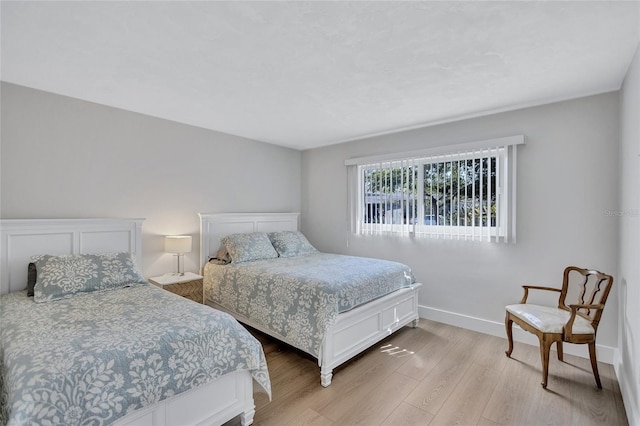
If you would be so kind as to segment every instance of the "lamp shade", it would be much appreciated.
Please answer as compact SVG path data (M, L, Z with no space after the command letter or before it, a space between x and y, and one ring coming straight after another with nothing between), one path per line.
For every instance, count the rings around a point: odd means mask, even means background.
M192 236L165 236L165 252L170 253L190 253L192 250Z

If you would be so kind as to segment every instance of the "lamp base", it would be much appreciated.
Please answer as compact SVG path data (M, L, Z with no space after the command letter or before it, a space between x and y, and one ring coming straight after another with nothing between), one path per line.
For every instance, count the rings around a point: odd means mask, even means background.
M174 254L175 257L176 255L177 261L177 272L172 273L173 276L184 276L184 270L181 271L180 264L180 258L184 256L185 255L181 253Z

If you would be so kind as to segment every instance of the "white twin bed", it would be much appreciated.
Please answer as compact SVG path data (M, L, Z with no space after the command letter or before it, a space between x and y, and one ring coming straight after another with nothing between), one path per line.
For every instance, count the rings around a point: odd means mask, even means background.
M295 233L298 229L299 213L264 213L252 214L241 213L237 214L200 214L200 251L204 277L204 302L215 308L228 312L240 321L312 355L318 359L322 387L330 386L333 369L407 324L418 325L418 292L421 285L408 277L410 270L404 265L378 260L333 255L306 253L298 257L294 254L287 258L267 259L242 263L234 267L234 263L227 265L211 265L207 261L219 251L223 237L234 234L267 233L271 236L284 232ZM349 285L349 281L359 281L361 286L348 290L346 297L352 299L346 303L345 309L340 309L340 303L331 299L336 293L324 297L325 302L313 299L314 306L338 305L337 312L324 309L317 325L296 303L286 299L302 287L337 286L336 280ZM358 300L358 293L377 286L378 292L363 300ZM362 278L362 269L379 270L383 275ZM224 276L240 281L237 289L231 289ZM388 269L398 266L402 267L394 279ZM395 287L384 285L393 279L397 281ZM315 272L311 278L304 274L304 270ZM281 264L285 264L286 272L282 272ZM248 306L242 299L252 300ZM261 303L268 308L259 309ZM281 287L275 283L285 283ZM347 263L356 260L357 264Z
M144 283L132 283L106 291L94 291L63 295L57 300L46 300L36 283L35 297L27 297L28 266L34 255L69 255L87 253L111 253L102 255L54 256L47 260L73 260L77 267L65 270L38 266L38 274L59 279L69 291L83 273L93 267L93 277L104 276L99 269L106 265L110 268L110 286L118 275L135 274L124 267L112 267L127 257L141 259L141 219L64 219L60 220L0 220L0 310L2 325L0 333L0 424L27 424L210 425L221 424L239 415L243 425L251 424L254 416L253 385L270 393L266 362L259 342L231 317ZM100 287L107 279L93 283ZM100 258L100 265L90 263Z

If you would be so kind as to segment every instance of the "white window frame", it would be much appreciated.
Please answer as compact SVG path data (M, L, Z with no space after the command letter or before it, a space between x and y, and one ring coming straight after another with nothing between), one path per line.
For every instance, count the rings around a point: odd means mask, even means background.
M413 237L427 236L437 238L491 241L516 242L516 234L515 216L516 210L516 160L517 146L525 143L524 134L507 137L439 147L424 150L393 154L363 157L346 160L345 164L348 168L349 217L352 233L367 235L397 235ZM395 167L417 167L417 194L424 194L424 165L438 163L488 157L496 157L496 204L498 208L496 215L496 226L452 225L432 225L424 224L424 219L411 224L405 217L404 223L392 224L379 223L375 224L365 223L364 171L373 168L385 169ZM414 217L425 218L425 205L422 195L419 202L414 202Z

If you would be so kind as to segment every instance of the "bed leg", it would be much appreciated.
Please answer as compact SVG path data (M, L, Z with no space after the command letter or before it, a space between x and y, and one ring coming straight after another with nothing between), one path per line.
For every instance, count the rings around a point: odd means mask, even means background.
M321 368L321 384L323 387L327 387L331 384L332 378L332 369L327 368L323 366Z
M417 318L413 320L411 324L412 328L414 328L418 327L419 322L419 318Z
M253 410L242 412L240 415L241 426L248 426L253 424L254 417L255 413L255 409L251 409Z

